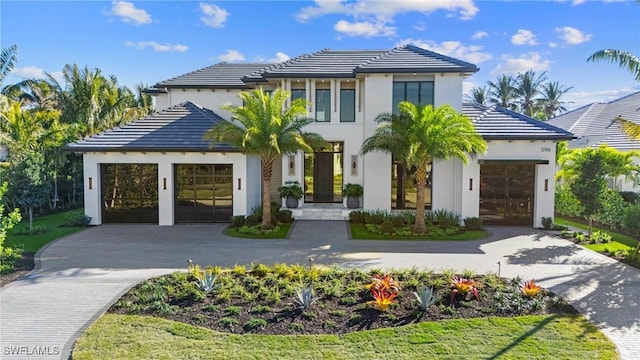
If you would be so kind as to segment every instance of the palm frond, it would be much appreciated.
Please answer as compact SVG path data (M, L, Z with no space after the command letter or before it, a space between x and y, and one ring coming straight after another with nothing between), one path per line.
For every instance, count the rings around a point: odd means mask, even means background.
M617 117L615 121L620 124L621 127L624 131L627 134L631 137L638 139L640 139L640 125L625 119L619 116L620 117Z
M17 62L17 45L12 45L7 48L3 49L0 55L0 88L5 78L14 67Z
M619 67L630 72L634 76L636 81L640 81L640 58L630 52L614 49L603 49L592 54L587 60L589 62L602 61L606 61L614 63L618 63Z

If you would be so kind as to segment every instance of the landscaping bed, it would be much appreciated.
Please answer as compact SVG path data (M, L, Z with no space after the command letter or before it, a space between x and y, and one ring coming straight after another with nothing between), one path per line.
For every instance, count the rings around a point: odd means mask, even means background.
M21 258L14 262L11 272L0 274L0 287L1 287L13 281L18 280L33 270L35 264L34 261L34 253L30 252L26 253L22 253Z
M575 311L559 298L543 290L532 296L524 296L521 280L507 280L493 275L477 276L469 272L458 274L447 272L436 274L415 269L394 271L386 276L379 271L348 270L337 268L323 269L298 265L277 264L272 266L257 264L249 268L239 265L229 269L192 267L190 273L177 273L145 281L133 288L109 309L109 313L154 316L223 332L242 334L253 333L278 335L305 334L340 334L442 320L493 317L509 317L533 314L571 314ZM299 294L313 288L313 300L303 308ZM429 302L423 291L433 288L433 303ZM209 280L209 292L198 284L205 280ZM390 285L376 293L377 283ZM424 299L422 308L414 292Z

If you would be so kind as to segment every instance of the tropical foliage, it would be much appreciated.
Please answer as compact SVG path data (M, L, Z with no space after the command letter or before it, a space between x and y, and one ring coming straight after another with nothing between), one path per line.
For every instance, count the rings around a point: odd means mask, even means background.
M307 104L304 99L297 99L291 102L290 107L284 106L290 95L287 91L278 88L270 94L260 88L250 92L243 92L239 95L242 100L243 105L224 105L223 109L231 112L233 119L240 123L241 127L231 122L220 122L215 125L206 133L205 138L213 142L224 142L238 146L247 154L260 156L262 171L262 208L263 212L262 221L262 229L267 230L273 228L271 212L271 195L270 186L274 161L280 159L282 155L288 155L300 150L311 151L326 144L320 135L303 131L304 127L314 122L312 118L305 117Z
M466 164L469 156L473 156L486 151L486 142L475 131L473 124L470 119L454 110L451 106L446 105L436 108L430 105L424 106L418 106L409 102L401 102L399 106L400 116L394 118L389 114L382 114L377 117L379 125L374 134L363 142L361 150L363 154L374 152L380 152L392 154L395 160L400 160L408 168L415 168L414 177L417 187L416 216L413 232L421 234L425 232L425 187L427 183L428 170L434 161L445 161L452 157L459 159Z

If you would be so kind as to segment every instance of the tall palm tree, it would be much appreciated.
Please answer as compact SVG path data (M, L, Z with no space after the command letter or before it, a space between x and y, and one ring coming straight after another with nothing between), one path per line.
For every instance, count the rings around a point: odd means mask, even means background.
M526 116L533 116L536 110L537 103L536 98L539 94L543 83L547 79L544 72L538 75L533 70L529 70L524 73L519 73L516 78L515 92L519 98L518 103L520 109Z
M480 104L485 105L489 102L490 93L486 86L478 86L472 88L469 93L470 94L465 95L465 100Z
M273 162L279 159L284 155L292 154L299 150L310 151L326 144L320 135L303 131L304 127L314 122L312 118L305 117L307 104L304 99L297 99L291 102L291 106L285 106L290 94L286 91L279 88L270 94L260 88L250 92L242 92L240 96L244 106L232 105L225 105L221 108L231 112L233 119L239 122L243 127L236 126L230 122L220 122L215 125L205 134L205 138L213 142L223 142L235 145L243 149L246 154L258 155L261 160L263 186L262 187L262 229L267 230L273 228L271 217L271 203L270 185L272 174Z
M616 49L603 49L592 54L587 60L588 62L601 61L607 61L617 63L620 68L628 71L634 76L636 81L640 81L640 58L630 52Z
M516 106L514 102L516 100L517 96L515 88L515 81L513 77L503 74L496 79L496 82L488 81L487 83L489 87L489 103L513 110L515 110Z
M423 106L416 105L406 101L399 104L400 116L406 118L408 130L408 139L402 139L399 146L395 141L398 135L392 130L393 122L382 123L376 130L374 134L363 142L361 150L363 154L374 152L394 153L399 151L408 167L415 167L416 171L413 175L417 185L416 218L413 231L419 233L425 233L425 188L427 183L428 167L435 161L445 161L452 157L460 159L466 164L469 156L473 156L486 151L486 143L482 137L476 133L472 121L448 105L435 108L431 105ZM405 140L409 144L407 148L404 144Z
M557 82L548 82L542 85L541 92L541 97L538 101L541 109L544 114L545 120L553 117L557 112L564 112L567 110L563 105L565 102L561 100L562 96L572 89L574 87L566 87L560 84Z
M14 67L17 61L17 45L12 45L7 48L3 49L0 54L0 87L2 87L3 82L5 78Z

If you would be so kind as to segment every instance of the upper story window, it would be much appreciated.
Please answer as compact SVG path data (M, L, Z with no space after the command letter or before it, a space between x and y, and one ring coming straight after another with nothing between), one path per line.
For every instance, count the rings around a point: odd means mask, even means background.
M398 114L398 104L403 101L408 101L417 105L433 105L434 89L434 83L431 81L410 81L406 82L393 82L393 113Z
M315 116L317 122L331 122L331 89L317 89L316 92L315 107L316 111Z
M306 101L306 90L304 89L292 89L291 94L291 100L293 101L297 99L301 98Z
M355 89L340 89L340 122L355 122Z

